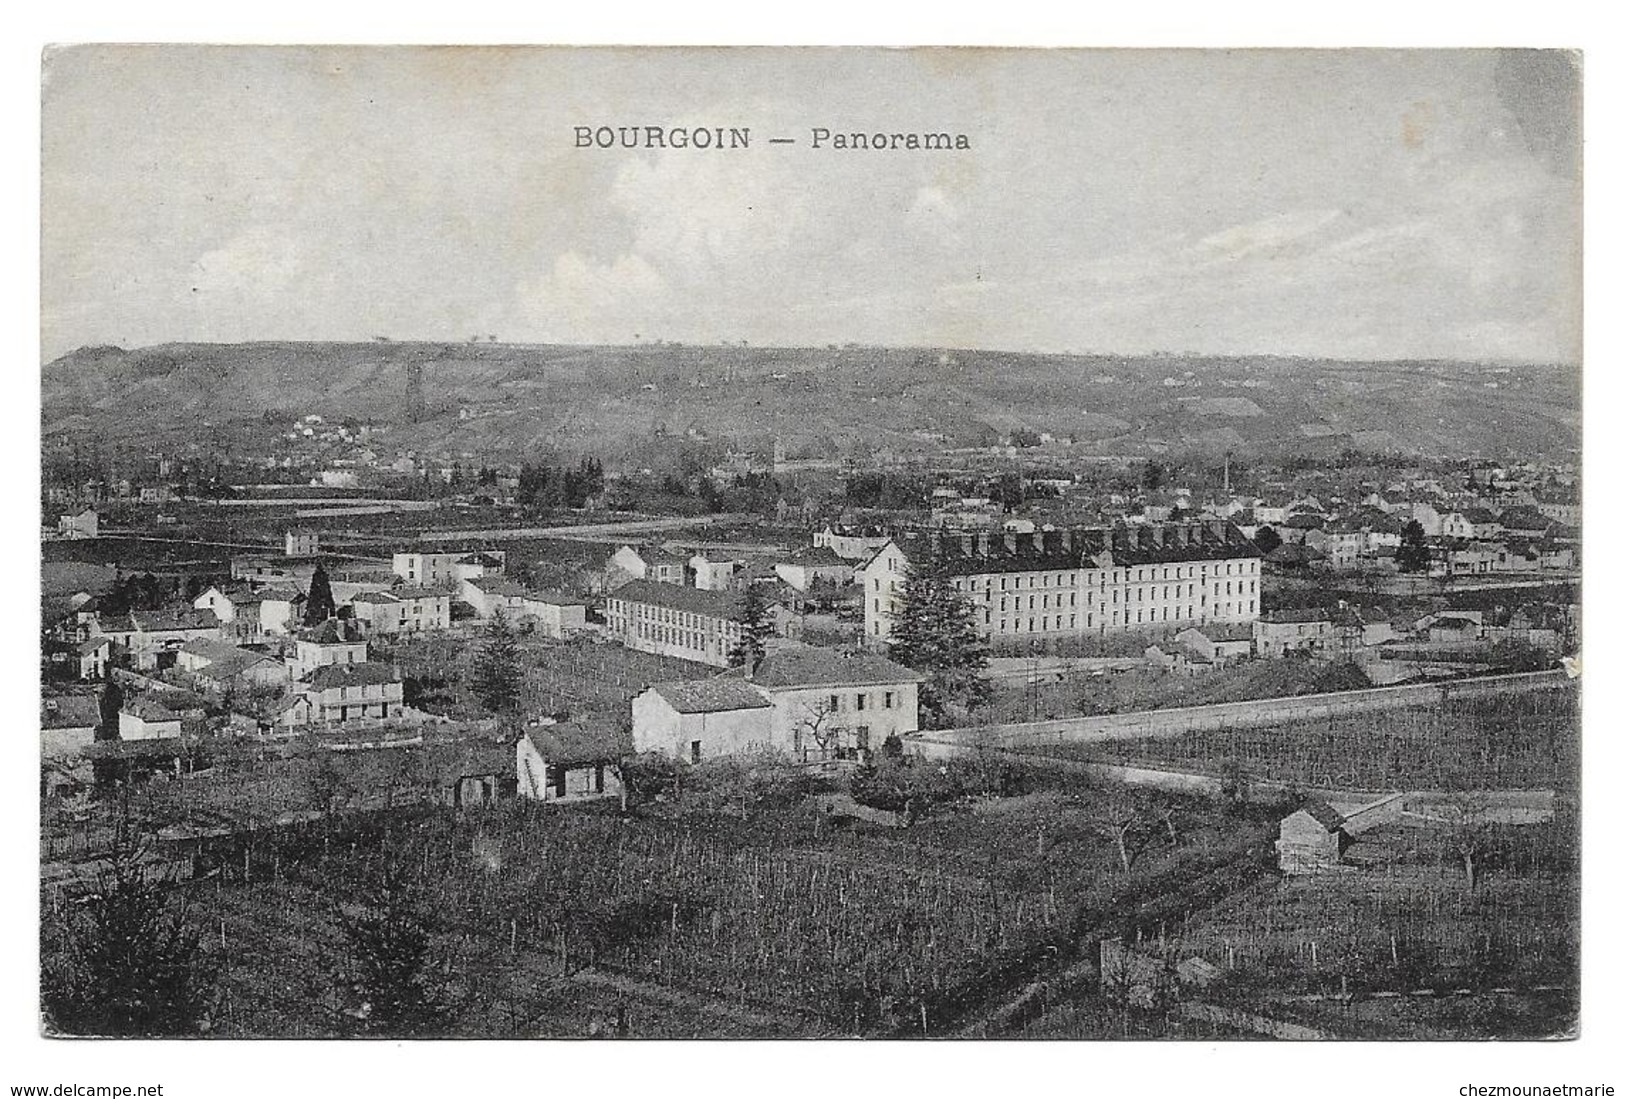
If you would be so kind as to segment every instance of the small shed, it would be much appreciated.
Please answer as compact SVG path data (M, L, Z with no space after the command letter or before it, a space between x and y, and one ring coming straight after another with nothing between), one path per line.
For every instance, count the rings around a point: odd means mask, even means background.
M515 790L515 779L507 770L507 752L505 744L470 741L432 749L431 756L437 801L458 808L474 808L495 804L513 797Z
M1276 844L1279 870L1288 875L1321 873L1334 868L1342 861L1342 855L1350 840L1343 828L1344 818L1336 811L1322 801L1310 801L1280 822L1280 834Z
M542 802L568 802L620 796L621 783L617 770L618 762L633 752L630 734L618 720L592 719L528 728L515 744L518 795Z

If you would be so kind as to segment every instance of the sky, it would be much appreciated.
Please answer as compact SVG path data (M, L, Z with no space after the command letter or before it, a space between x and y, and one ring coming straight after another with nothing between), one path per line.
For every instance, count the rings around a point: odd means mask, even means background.
M42 349L47 360L82 345L273 339L496 339L513 343L748 342L754 345L886 344L1132 354L1175 352L1580 363L1579 60L1570 54L1498 51L1285 51L695 50L78 46L48 52L43 82ZM748 150L577 149L575 126L749 126ZM969 151L841 151L808 147L810 130L965 133Z

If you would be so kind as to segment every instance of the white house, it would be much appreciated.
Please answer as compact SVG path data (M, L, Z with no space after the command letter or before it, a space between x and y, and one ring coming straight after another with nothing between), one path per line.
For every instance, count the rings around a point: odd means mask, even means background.
M184 671L195 672L213 663L234 659L244 651L229 642L218 638L195 638L182 645L177 654L176 666Z
M455 566L463 554L453 553L407 552L392 554L392 571L410 584L436 587L455 583L459 579Z
M842 559L855 562L869 557L887 543L889 537L883 529L876 527L857 527L831 524L813 535L813 546L829 549Z
M814 547L799 552L774 564L775 574L785 583L799 592L806 593L816 582L825 581L839 585L850 583L854 576L854 566L852 562L842 558L828 547Z
M1222 665L1248 658L1252 653L1253 643L1252 626L1233 626L1191 627L1176 634L1175 640L1215 664Z
M312 558L319 555L319 531L308 528L295 528L285 531L285 541L284 556L292 558Z
M1437 509L1431 505L1424 502L1415 502L1408 506L1406 518L1416 522L1420 525L1425 535L1429 537L1437 537L1441 534L1443 518Z
M689 558L687 565L693 576L693 586L701 590L716 591L727 591L733 587L733 579L740 566L740 562L731 558L713 557L702 551L696 553Z
M1310 652L1316 650L1333 631L1332 613L1324 608L1309 608L1275 611L1262 616L1252 623L1254 652L1260 657L1279 657L1291 652Z
M243 585L210 586L193 600L193 608L212 612L222 625L222 633L244 641L256 641L264 632L263 598Z
M173 666L178 651L187 641L197 638L218 638L221 633L221 623L214 613L187 608L182 610L148 611L131 611L128 617L133 630L126 642L136 668L146 670Z
M527 592L523 585L503 579L499 576L487 577L482 576L462 580L459 584L459 599L473 607L479 618L492 618L500 611L510 622L514 622L524 615Z
M126 741L177 738L181 737L181 715L156 702L144 699L126 703L119 713L119 738Z
M1438 533L1441 537L1464 540L1475 538L1475 526L1467 516L1460 512L1453 511L1441 516Z
M637 580L678 585L685 583L685 560L657 547L636 548L629 545L622 545L609 557L605 571L605 590L613 590L630 581Z
M528 592L523 596L521 617L534 620L536 632L551 638L561 639L586 628L586 604L584 600L556 590L538 592Z
M722 756L775 750L789 754L791 745L773 742L772 704L766 694L743 680L729 676L652 685L632 699L633 739L635 751L660 753L674 759L694 763Z
M351 597L350 604L355 621L362 624L368 637L398 633L401 629L403 616L401 600L390 592L366 591Z
M47 758L69 757L78 755L93 742L100 719L99 701L95 693L85 691L47 695L41 699L41 735L42 755Z
M112 647L112 640L105 636L89 637L78 644L79 679L93 681L104 678L111 659Z
M86 509L76 514L59 516L58 532L61 536L71 539L97 538L99 529L99 515L94 509Z
M541 802L573 802L621 796L621 781L616 767L632 750L631 742L618 721L600 719L568 722L528 728L518 739L515 745L518 795Z
M294 678L303 679L319 667L336 664L355 664L367 661L367 644L357 623L336 619L330 619L319 626L299 634L296 639Z
M265 588L256 593L260 603L259 610L260 628L263 635L288 635L297 629L303 613L306 596L294 588L284 587Z
M328 663L315 668L303 681L303 694L309 699L312 720L319 722L337 722L366 718L386 718L399 715L403 704L403 687L398 670L390 665L374 662Z
M747 681L766 695L772 706L771 744L799 759L864 758L891 736L918 731L918 687L925 677L873 653L844 654L830 649L807 646L776 650L760 661Z

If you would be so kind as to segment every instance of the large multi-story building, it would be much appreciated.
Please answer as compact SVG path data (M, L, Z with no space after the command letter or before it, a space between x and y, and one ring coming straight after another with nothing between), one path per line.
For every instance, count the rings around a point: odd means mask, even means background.
M740 597L736 593L711 591L643 580L634 580L611 591L605 601L606 634L637 650L726 668L729 656L741 640Z
M1211 521L1097 529L1074 529L1018 534L923 532L888 541L857 572L863 590L866 640L883 645L891 635L911 569L939 554L954 585L970 599L982 636L992 639L1048 640L1130 631L1169 631L1193 625L1247 623L1259 616L1260 550L1231 523Z

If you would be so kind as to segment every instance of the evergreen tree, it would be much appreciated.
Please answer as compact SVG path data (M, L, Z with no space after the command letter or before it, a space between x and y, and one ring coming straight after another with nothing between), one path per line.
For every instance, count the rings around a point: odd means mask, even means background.
M317 626L336 615L336 605L327 574L323 566L318 563L312 577L305 607L304 622L305 626Z
M42 1011L51 1030L64 1034L129 1037L196 1035L205 1029L214 973L201 948L201 935L190 919L173 882L151 880L138 843L121 838L115 851L113 866L99 894L84 906L55 907L43 916L41 985Z
M1420 523L1413 519L1405 524L1401 532L1400 544L1396 552L1396 563L1402 572L1411 573L1426 572L1431 562L1431 552L1425 540L1425 533Z
M123 689L115 678L109 678L101 693L99 704L99 722L94 734L94 739L101 741L119 739L119 714L125 701L125 695Z
M517 709L520 697L521 681L520 650L517 637L500 609L489 622L484 643L478 653L474 670L473 688L484 709L494 713L507 713Z
M991 689L983 675L987 666L987 651L976 626L974 609L968 599L953 586L945 555L939 549L921 567L911 567L889 646L890 658L929 677L920 687L919 700L922 723L937 728L947 719L950 703L972 710L988 701Z
M390 852L375 880L364 886L354 904L338 910L335 917L348 949L352 986L360 1003L346 1013L354 1029L366 1034L381 1036L409 1036L441 1032L450 1013L443 986L434 976L439 966L432 931L425 917L426 901L408 852Z
M760 584L748 583L742 596L740 610L741 638L728 655L730 665L736 667L745 666L753 670L765 654L767 640L774 633L769 613L768 602Z

